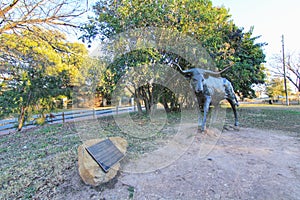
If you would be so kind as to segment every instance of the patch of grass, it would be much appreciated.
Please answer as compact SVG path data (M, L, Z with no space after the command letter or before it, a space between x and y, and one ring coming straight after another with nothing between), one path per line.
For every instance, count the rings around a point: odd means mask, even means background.
M180 121L181 117L180 113L172 113L167 116L166 124L161 130L151 134L151 136L144 138L133 137L132 135L126 134L119 128L113 117L105 117L94 120L90 120L73 123L47 125L17 133L3 136L0 137L0 199L50 199L54 198L58 187L72 178L69 177L77 171L77 147L85 140L96 138L105 138L115 136L119 136L124 138L128 141L127 160L134 159L145 153L153 151L163 145L177 133L177 125ZM291 131L299 133L300 107L271 107L253 106L242 106L238 108L238 112L241 126L245 127ZM151 119L147 116L141 116L134 113L131 116L132 120L147 128ZM228 123L233 123L233 115L231 110L227 107L227 119ZM129 199L134 193L134 188L129 188Z
M41 199L52 199L55 195L57 186L62 184L68 177L70 171L77 171L77 148L85 140L96 138L103 138L115 136L119 136L125 138L129 144L127 151L128 159L136 158L141 154L152 151L158 148L162 141L176 132L173 126L178 119L177 114L169 119L163 130L148 138L136 138L122 132L116 123L113 117L106 117L95 120L90 120L73 123L47 125L24 131L0 137L0 186L0 199L30 199L34 198ZM132 119L139 123L147 123L150 119L146 116L141 116L132 114ZM168 128L170 130L162 132Z
M15 199L19 198L26 199L30 199L39 194L47 192L47 195L43 198L50 198L56 185L64 181L56 176L59 175L63 178L66 168L75 168L76 158L76 151L77 147L80 143L78 136L67 123L65 126L57 125L47 126L0 137L0 162L1 162L0 169L1 173L0 178L1 191L0 192L0 199ZM54 184L51 182L57 182Z
M300 106L292 106L288 107L284 106L271 106L251 105L252 104L244 106L243 104L239 109L238 107L238 112L240 124L243 127L256 128L268 130L268 129L273 130L282 130L284 131L300 133ZM233 118L232 111L227 107L227 117L231 122Z

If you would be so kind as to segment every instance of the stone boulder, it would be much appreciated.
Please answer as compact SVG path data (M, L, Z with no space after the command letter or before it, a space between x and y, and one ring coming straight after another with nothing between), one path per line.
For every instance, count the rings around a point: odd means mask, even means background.
M117 173L120 168L120 164L119 162L114 165L106 174L102 169L97 163L89 154L86 150L85 148L93 145L106 139L93 139L91 140L85 141L83 144L78 147L78 167L79 173L82 179L85 183L86 184L94 186L97 186L103 183L105 183L109 181L114 178L117 174ZM128 144L126 140L120 137L111 137L109 138L118 149L124 154L126 153L127 147Z

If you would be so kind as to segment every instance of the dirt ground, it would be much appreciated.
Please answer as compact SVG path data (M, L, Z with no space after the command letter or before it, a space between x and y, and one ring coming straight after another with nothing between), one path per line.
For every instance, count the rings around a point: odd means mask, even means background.
M244 128L237 130L231 130L223 131L220 135L209 132L201 134L196 134L194 138L188 147L178 158L174 158L172 162L149 172L143 172L136 173L125 170L128 165L125 160L121 163L124 167L114 179L103 186L95 187L84 185L79 176L77 171L74 170L69 172L68 181L58 187L56 195L54 199L100 199L104 200L127 199L142 199L159 200L168 199L172 200L177 199L262 199L300 199L300 138L296 136L297 133L279 131ZM170 154L170 149L166 149L162 148L157 150L161 156L160 161L164 159L164 154ZM145 160L141 159L136 161L136 166L145 164ZM203 154L203 149L208 151Z

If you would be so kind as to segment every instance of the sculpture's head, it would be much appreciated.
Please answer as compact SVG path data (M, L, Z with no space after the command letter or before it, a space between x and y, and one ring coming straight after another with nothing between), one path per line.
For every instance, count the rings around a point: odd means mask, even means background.
M191 81L191 84L194 89L196 93L201 93L203 92L204 84L205 80L203 70L202 70L198 68L193 68L191 69L182 71L184 75L190 77Z

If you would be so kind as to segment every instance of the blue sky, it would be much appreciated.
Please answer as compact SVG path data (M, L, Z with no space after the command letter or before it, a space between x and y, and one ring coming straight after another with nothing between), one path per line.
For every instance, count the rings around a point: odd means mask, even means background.
M267 56L267 62L275 54L281 54L282 47L281 36L284 35L285 47L285 52L288 53L300 54L300 26L299 22L300 18L300 1L296 0L247 0L212 0L214 6L222 6L228 8L234 22L239 27L244 27L246 31L252 26L254 26L254 36L258 36L261 35L259 42L266 42L269 44L263 49Z

